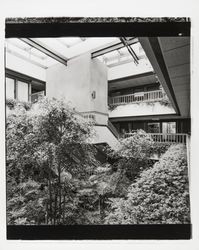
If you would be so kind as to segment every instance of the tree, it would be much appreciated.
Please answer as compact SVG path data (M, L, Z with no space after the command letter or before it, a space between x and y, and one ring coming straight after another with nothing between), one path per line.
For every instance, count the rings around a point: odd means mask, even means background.
M7 165L8 195L9 206L8 207L8 217L11 216L8 221L12 223L22 222L37 223L37 215L31 217L26 212L31 200L35 201L39 199L43 207L42 217L40 223L56 224L65 223L73 224L79 222L83 216L78 208L78 197L76 197L77 190L81 185L81 181L88 178L88 170L97 167L98 163L95 159L95 148L87 142L92 133L92 125L80 119L76 113L61 100L50 99L42 99L29 110L27 110L21 105L16 105L15 109L10 113L7 119L7 128L6 132L7 146ZM26 197L26 187L31 183L36 183L31 187L37 190L37 194L34 198ZM23 203L19 208L18 200L13 198L22 197ZM45 189L45 199L41 200L39 197L43 194ZM16 213L24 206L24 213ZM10 211L15 211L15 217ZM24 189L21 188L22 182ZM16 188L13 187L15 182Z
M114 199L111 200L111 211L106 218L106 223L111 224L141 224L184 223L190 223L189 199L186 151L185 146L181 145L175 145L170 147L168 151L163 155L159 162L155 164L153 168L143 171L140 176L129 188L128 194L126 198Z

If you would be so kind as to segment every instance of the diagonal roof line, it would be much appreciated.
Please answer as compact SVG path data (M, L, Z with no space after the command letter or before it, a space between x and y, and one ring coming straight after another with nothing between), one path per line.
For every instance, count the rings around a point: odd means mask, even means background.
M21 38L19 39L31 46L35 48L49 56L59 62L67 66L67 62L69 60L58 53L59 52L54 51L50 48L45 45L36 39L28 38Z

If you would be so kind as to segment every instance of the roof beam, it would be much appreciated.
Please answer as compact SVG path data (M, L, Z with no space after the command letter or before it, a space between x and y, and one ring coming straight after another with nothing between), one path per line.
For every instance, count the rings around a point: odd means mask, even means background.
M27 38L21 38L19 39L31 46L47 55L57 61L67 66L67 58L64 57L57 52L52 49L39 41L37 39Z
M106 46L106 47L99 50L95 51L91 53L91 58L95 58L103 55L116 50L120 49L125 47L125 45L121 42L118 43L110 46ZM129 40L128 41L128 45L130 45L134 44L138 42L138 38L133 38Z
M130 45L123 36L122 38L120 38L121 41L125 46L130 54L133 58L135 64L137 65L138 63L139 58L137 56L133 49L132 49Z

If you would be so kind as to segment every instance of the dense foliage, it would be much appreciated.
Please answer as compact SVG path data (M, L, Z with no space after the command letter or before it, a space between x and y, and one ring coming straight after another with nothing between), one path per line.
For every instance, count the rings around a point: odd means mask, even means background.
M28 112L22 105L18 105L14 111L8 115L7 122L7 164L8 216L8 223L12 224L25 223L31 224L38 223L67 223L69 224L78 223L84 220L84 214L78 204L80 198L77 194L80 187L84 186L84 181L87 177L89 171L99 165L94 156L96 150L87 141L92 131L90 124L80 121L75 113L61 101L43 99L30 110Z
M145 131L141 130L136 131L138 132L133 133L131 137L125 138L120 139L120 142L115 150L108 150L107 154L108 154L110 158L115 159L115 164L114 162L113 166L115 169L120 170L123 176L126 175L129 179L131 181L135 179L139 174L142 171L152 166L153 162L151 159L152 151L151 153L152 146L153 148L154 143L150 135L148 135Z
M6 99L6 105L11 109L13 109L17 106L21 106L25 108L26 110L30 110L30 109L32 105L32 104L28 102L24 102L18 101L15 99Z
M170 147L168 151L163 155L159 162L155 164L153 168L143 171L140 176L129 188L128 193L126 198L116 199L112 199L111 206L111 211L106 218L106 223L111 224L140 224L177 223L190 223L189 210L188 174L187 170L186 151L183 145L175 145Z
M149 135L142 130L133 133L131 137L120 140L117 148L113 149L102 146L90 145L89 140L93 133L93 124L86 122L72 109L61 100L41 99L38 103L28 106L23 103L14 103L8 115L6 129L7 151L7 214L8 224L67 224L86 224L157 223L184 223L189 221L188 214L188 195L186 165L184 150L181 146L170 149L153 168L155 161L150 159L154 152L160 155L169 148L171 144L156 144ZM96 155L99 148L107 157L107 161L98 162Z

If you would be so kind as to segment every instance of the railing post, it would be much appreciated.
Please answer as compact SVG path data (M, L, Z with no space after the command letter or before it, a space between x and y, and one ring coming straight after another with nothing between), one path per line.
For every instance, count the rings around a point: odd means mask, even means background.
M187 161L188 171L188 175L189 177L190 167L190 135L186 134L186 143L187 157Z

